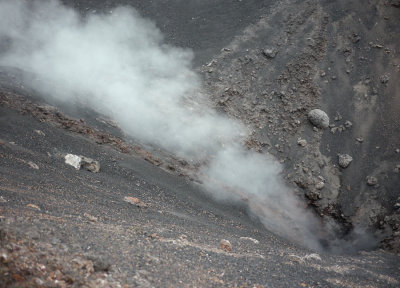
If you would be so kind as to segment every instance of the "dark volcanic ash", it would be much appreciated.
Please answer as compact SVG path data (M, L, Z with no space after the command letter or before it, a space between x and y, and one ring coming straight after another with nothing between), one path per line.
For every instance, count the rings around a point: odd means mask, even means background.
M235 120L219 114L211 108L206 95L202 90L199 77L191 68L192 52L166 44L161 33L151 21L143 18L131 7L118 7L108 14L81 16L76 12L57 1L4 1L0 2L0 39L7 44L0 56L1 66L16 67L36 76L38 80L28 83L31 87L50 98L80 105L86 105L116 120L121 128L130 136L153 145L159 146L173 154L191 161L206 163L200 170L198 177L202 179L205 187L219 201L234 201L245 203L269 230L313 249L321 250L318 233L322 230L320 222L311 212L307 211L281 179L281 167L273 157L249 151L242 144L249 134L244 125Z

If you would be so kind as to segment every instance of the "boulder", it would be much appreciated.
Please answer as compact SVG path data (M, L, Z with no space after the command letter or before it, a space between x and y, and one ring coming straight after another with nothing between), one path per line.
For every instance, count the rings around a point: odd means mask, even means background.
M327 114L323 111L319 109L313 109L315 110L311 110L308 114L308 118L311 123L315 126L319 128L325 129L328 128L329 124L329 118Z

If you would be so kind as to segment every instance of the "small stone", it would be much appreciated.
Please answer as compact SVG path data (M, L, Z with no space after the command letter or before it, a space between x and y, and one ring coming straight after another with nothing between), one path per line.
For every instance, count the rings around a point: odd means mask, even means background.
M2 249L2 251L0 253L0 263L7 263L9 259L9 257L7 253L7 251Z
M2 196L0 196L0 203L5 203L8 201Z
M29 168L35 169L37 169L35 170L39 169L39 166L36 164L30 161L26 163L31 167Z
M320 76L321 77L325 77L326 75L327 74L323 71L321 71Z
M100 164L99 162L87 157L81 156L81 167L84 169L94 173L98 173L100 169Z
M396 149L395 151L396 153L400 153L400 149Z
M325 183L321 181L319 182L315 185L315 188L319 190L320 190L324 188L325 184Z
M364 139L363 137L359 137L355 139L357 140L357 141L361 143L365 140Z
M307 141L304 139L299 138L297 142L297 144L301 146L301 147L305 147L307 145Z
M27 203L26 207L33 208L40 211L41 210L40 207L34 204L30 204L32 203L28 204Z
M240 240L247 240L253 242L255 244L259 244L259 240L249 237L240 237Z
M40 130L34 130L34 132L41 136L45 136L45 133Z
M84 216L90 220L92 222L97 222L98 221L97 217L93 216L88 213L84 213Z
M222 239L220 242L220 248L225 251L228 252L232 251L232 246L230 242L228 240Z
M262 52L264 56L271 59L275 57L277 53L277 51L275 49L271 48L267 48L262 51Z
M389 80L389 76L385 74L386 75L383 75L379 78L381 83L384 84L386 84Z
M309 199L313 201L317 201L317 200L321 199L321 194L318 192L309 191L305 193L305 196Z
M347 120L346 122L345 120L344 126L348 129L350 129L353 125L351 121Z
M378 179L376 177L372 176L367 176L366 179L367 183L369 186L373 186L378 184Z
M335 121L340 121L342 118L341 114L337 111L334 118Z
M139 199L135 197L126 196L125 198L124 196L124 201L137 206L137 207L144 208L149 206L147 204L143 202Z
M315 110L311 110L308 114L308 118L311 123L315 126L319 128L325 129L328 128L329 124L329 118L327 114L323 111L319 109L313 109Z
M338 160L339 166L343 168L347 168L349 166L353 159L350 155L346 154L338 154Z
M338 131L339 128L338 127L334 127L330 129L331 133L333 134L337 133L335 132Z

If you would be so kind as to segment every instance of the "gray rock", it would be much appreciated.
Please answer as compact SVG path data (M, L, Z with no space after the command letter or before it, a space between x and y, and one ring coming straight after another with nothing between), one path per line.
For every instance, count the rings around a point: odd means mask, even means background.
M277 53L278 52L274 49L270 48L267 48L262 51L262 52L265 57L266 55L266 57L271 59L275 57Z
M351 128L353 124L352 123L351 121L347 120L344 124L345 127L349 129Z
M301 146L301 147L305 147L307 145L307 141L304 139L299 138L297 142L297 144Z
M323 181L319 181L321 182L316 183L315 188L319 190L320 190L324 188L325 184Z
M371 177L370 175L366 177L367 184L370 186L373 186L378 184L378 179L376 177L372 176Z
M338 154L338 160L339 166L343 168L347 168L349 166L353 159L350 155L346 154Z
M389 80L389 76L385 74L386 75L383 75L379 78L382 84L386 84Z
M87 157L81 156L81 166L82 168L92 172L95 173L99 172L100 168L100 164L99 162Z
M308 117L309 121L315 126L324 129L328 128L329 124L329 118L327 114L323 111L319 109L313 109L315 110L311 110L308 114Z

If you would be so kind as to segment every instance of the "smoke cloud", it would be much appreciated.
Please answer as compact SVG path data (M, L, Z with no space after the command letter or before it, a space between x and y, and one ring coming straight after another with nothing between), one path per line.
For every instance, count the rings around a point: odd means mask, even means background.
M59 1L8 1L0 0L0 41L7 44L0 56L0 65L19 68L36 76L40 80L29 83L39 92L53 99L89 106L116 120L127 135L139 140L162 148L180 157L204 163L197 176L203 180L204 186L219 201L235 201L246 204L254 215L271 231L316 250L322 250L318 235L321 225L316 217L305 209L280 178L281 167L272 157L249 151L242 144L248 135L246 128L239 122L217 113L211 107L206 94L202 91L200 77L191 69L192 51L165 44L161 33L151 21L143 18L132 8L120 7L107 14L82 16L72 9L64 6Z

